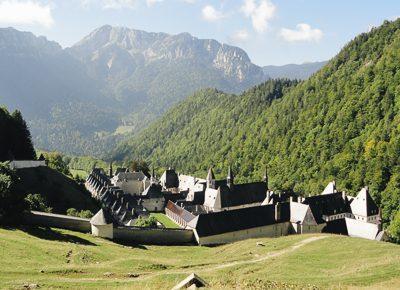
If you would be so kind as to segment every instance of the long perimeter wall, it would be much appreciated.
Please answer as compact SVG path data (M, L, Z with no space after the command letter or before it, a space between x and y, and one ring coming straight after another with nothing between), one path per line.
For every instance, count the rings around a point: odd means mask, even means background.
M174 229L145 228L129 227L118 227L114 229L114 239L120 240L124 240L140 244L146 244L169 245L175 245L194 244L195 242L194 234L192 230Z

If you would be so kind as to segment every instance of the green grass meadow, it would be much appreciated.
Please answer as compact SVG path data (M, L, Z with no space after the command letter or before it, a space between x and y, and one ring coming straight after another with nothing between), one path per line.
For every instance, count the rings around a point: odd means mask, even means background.
M332 235L295 235L278 238L251 239L217 247L191 246L164 246L119 244L108 240L93 237L89 234L84 234L65 230L42 228L30 228L10 229L0 228L0 289L18 289L28 284L37 284L42 289L52 288L91 289L169 289L192 272L196 273L207 281L211 289L226 289L305 288L312 289L325 288L334 289L361 288L400 289L400 245ZM256 242L263 242L261 246Z

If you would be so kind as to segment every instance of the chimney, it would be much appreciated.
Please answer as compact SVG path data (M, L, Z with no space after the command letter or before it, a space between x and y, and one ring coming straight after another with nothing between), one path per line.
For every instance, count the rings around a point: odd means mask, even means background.
M267 190L267 203L269 203L271 198L271 194L269 190Z
M346 192L344 191L343 190L342 195L343 200L347 199L346 198Z
M298 196L298 202L301 203L302 203L303 199L302 196Z
M293 196L290 196L290 203L294 202L293 201Z
M279 221L281 218L281 205L279 202L275 204L275 221Z

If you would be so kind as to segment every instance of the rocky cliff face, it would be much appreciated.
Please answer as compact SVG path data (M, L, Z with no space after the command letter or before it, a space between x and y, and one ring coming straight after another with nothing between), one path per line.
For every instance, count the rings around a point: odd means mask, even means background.
M264 77L262 69L256 65L252 64L246 52L239 48L223 44L213 40L205 40L194 37L187 33L183 33L176 35L171 35L163 33L152 33L120 27L104 26L97 29L71 48L71 52L87 64L95 75L113 79L118 75L122 78L134 72L138 67L151 65L158 62L166 62L170 64L174 62L181 62L196 63L208 66L211 69L216 69L225 77L233 81L244 82L248 80L261 81Z

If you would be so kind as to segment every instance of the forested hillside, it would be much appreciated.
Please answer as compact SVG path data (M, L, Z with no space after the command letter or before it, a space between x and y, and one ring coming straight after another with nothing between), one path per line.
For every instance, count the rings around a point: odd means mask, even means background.
M320 192L328 181L335 179L339 188L354 194L364 185L368 185L372 193L383 208L383 217L386 222L392 219L400 204L400 42L400 20L392 22L386 22L380 27L358 36L321 70L309 79L289 89L290 82L284 81L269 82L248 91L240 96L230 95L212 90L203 91L188 99L167 113L164 118L155 123L138 137L119 147L117 158L144 157L159 166L174 166L180 171L205 175L207 166L214 165L220 177L225 176L228 165L232 164L241 179L260 179L266 165L268 165L272 188L291 190L306 194L315 194Z

